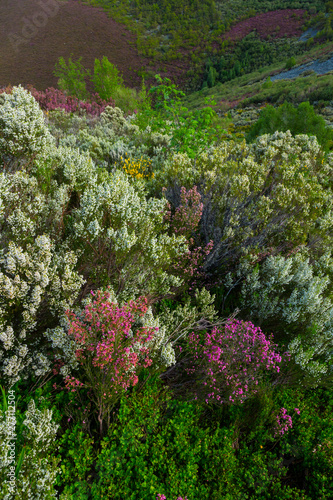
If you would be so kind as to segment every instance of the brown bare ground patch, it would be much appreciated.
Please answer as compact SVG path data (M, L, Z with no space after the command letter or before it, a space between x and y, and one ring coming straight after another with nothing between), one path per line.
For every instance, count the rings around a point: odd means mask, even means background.
M84 5L74 0L65 1L49 0L0 0L0 87L9 84L16 85L20 84L24 85L31 84L40 90L57 85L57 78L53 76L53 71L58 58L62 56L66 59L72 54L75 60L82 56L82 64L93 71L94 59L107 56L110 61L117 66L123 76L125 84L132 87L140 87L141 79L136 72L141 69L151 70L153 74L158 72L163 76L175 77L176 81L183 76L184 68L169 67L166 72L159 71L158 67L147 58L140 56L136 48L135 36L121 24L110 18L102 9ZM50 4L53 8L52 15L45 14L45 5ZM31 28L31 23L37 20L40 27ZM28 26L30 22L30 36Z

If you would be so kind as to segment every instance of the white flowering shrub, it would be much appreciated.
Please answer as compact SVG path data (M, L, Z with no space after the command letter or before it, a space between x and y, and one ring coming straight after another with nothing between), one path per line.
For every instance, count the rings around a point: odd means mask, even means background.
M59 462L50 452L54 447L54 442L57 432L59 426L52 421L52 410L47 410L41 411L37 409L34 400L31 400L25 413L22 426L22 430L24 441L24 451L22 463L15 481L15 494L10 491L8 480L8 473L10 465L12 464L10 456L10 442L7 437L11 435L12 430L10 421L8 417L9 413L0 409L0 473L1 495L1 500L48 500L57 498L57 493L54 488L56 476L60 473Z
M10 241L6 250L2 249L0 253L0 308L1 312L0 327L0 353L2 378L11 385L21 378L26 378L32 372L38 376L46 373L50 368L50 361L47 356L47 348L43 332L49 322L56 321L59 315L63 315L73 302L83 284L83 280L74 269L76 264L76 257L73 252L55 253L53 246L48 236L44 235L36 238L33 244L27 244L25 249Z
M206 242L213 238L215 245L207 260L207 265L214 267L220 265L229 266L238 260L240 256L252 251L256 248L278 247L280 251L289 249L300 244L316 245L330 242L332 237L333 220L332 215L332 192L328 184L333 172L333 162L331 157L324 158L316 138L303 135L292 137L290 133L275 132L275 134L262 136L252 145L238 144L231 141L209 149L192 161L186 154L176 154L172 161L167 162L165 170L156 173L155 182L156 189L168 186L168 199L176 205L179 197L180 186L190 187L197 185L204 205L201 227Z
M0 175L0 353L2 378L10 385L31 375L40 376L51 370L55 355L59 355L68 362L62 368L64 375L76 366L71 343L66 331L65 311L86 295L93 288L112 285L121 300L141 295L155 300L175 291L184 283L179 274L171 271L178 258L188 251L188 244L183 236L169 235L169 225L163 221L167 202L153 198L147 200L143 183L135 183L123 172L110 174L105 170L97 169L89 154L73 146L59 145L49 136L42 113L29 93L20 88L14 88L13 94L3 96L1 107L4 122L12 123L12 113L18 116L22 106L27 114L20 114L22 122L36 120L45 134L36 135L36 147L24 127L16 132L35 148L11 149L11 154L21 158L20 169L5 169ZM138 128L125 118L120 110L111 108L101 117L99 128L94 122L95 137L103 140L113 137L119 141L117 133L127 131L125 137L132 138L138 134ZM164 345L166 363L173 359L172 350ZM83 132L81 121L76 127Z
M38 104L29 92L20 87L14 87L11 94L2 93L0 99L0 158L6 156L10 156L20 157L24 155L29 157L42 151L46 146L54 141L45 123L44 115Z
M307 250L304 247L298 254L287 257L279 256L270 256L261 265L251 266L244 264L239 267L234 277L234 282L242 278L240 307L247 312L250 318L258 324L263 326L265 330L274 329L275 336L285 341L296 363L302 369L304 381L318 382L323 375L328 376L332 373L333 349L333 315L332 290L333 260L330 254L325 254L311 265Z
M99 167L118 167L122 157L139 158L143 157L150 160L154 169L161 169L165 160L170 153L171 136L160 132L152 132L151 127L147 126L142 131L136 124L136 115L125 117L123 111L116 107L107 107L100 117L90 121L84 117L70 117L65 113L58 110L50 112L49 117L50 130L60 146L76 148L81 152L87 152Z
M111 285L121 300L140 295L148 295L156 298L167 294L173 289L182 285L182 279L171 272L171 265L189 249L184 236L167 235L168 226L162 222L168 201L153 198L145 199L143 184L132 185L124 173L116 172L101 183L91 184L84 192L80 200L80 206L72 211L72 230L71 241L72 247L80 249L83 253L79 261L80 267L89 284Z

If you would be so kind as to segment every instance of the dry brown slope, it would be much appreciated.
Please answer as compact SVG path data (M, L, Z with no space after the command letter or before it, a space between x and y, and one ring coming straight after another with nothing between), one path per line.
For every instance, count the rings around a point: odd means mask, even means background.
M106 13L100 9L84 5L74 0L66 2L55 0L0 0L0 87L8 84L17 85L31 84L40 89L44 89L50 86L56 86L57 80L52 74L55 64L60 56L67 58L73 53L74 59L83 56L82 62L86 67L93 69L94 59L106 55L120 70L123 74L125 84L131 86L139 86L141 82L135 71L148 66L149 59L139 56L135 46L135 37L122 25L107 17Z

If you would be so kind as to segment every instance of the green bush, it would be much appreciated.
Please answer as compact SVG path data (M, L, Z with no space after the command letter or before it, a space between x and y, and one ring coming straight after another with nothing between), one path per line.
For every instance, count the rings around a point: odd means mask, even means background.
M271 134L277 131L286 132L288 129L293 135L302 134L313 135L317 137L318 142L323 146L324 150L328 150L330 142L333 138L333 131L327 127L324 119L316 114L313 107L309 102L304 102L295 107L286 101L284 104L276 108L268 104L261 112L258 120L251 127L246 137L247 142L253 142L255 138L267 133Z
M92 78L94 85L95 90L99 95L103 99L107 101L115 97L115 92L123 85L123 81L116 66L111 63L105 55L101 60L95 58L94 69L94 74Z
M83 100L87 98L88 93L86 87L85 78L89 76L89 71L85 69L81 63L82 57L77 60L76 62L72 60L72 54L67 63L63 57L60 57L54 71L54 75L59 78L58 83L59 88L64 91L68 92L69 96L74 96L78 98Z
M294 58L293 56L289 58L286 63L285 68L287 70L288 70L295 66L296 65L296 61L295 56Z
M20 400L21 398L15 390L6 394L1 386L2 396L2 401L0 401L0 478L2 498L8 498L12 500L28 500L32 498L36 500L50 500L56 498L56 492L54 488L54 482L59 470L59 461L54 455L56 445L55 438L59 426L53 421L51 408L38 409L34 399L30 399L26 407ZM9 400L11 396L15 402L15 412L10 410ZM9 472L15 473L15 480L9 484ZM10 484L16 485L11 489ZM15 450L14 456L10 453ZM11 441L9 436L14 436Z

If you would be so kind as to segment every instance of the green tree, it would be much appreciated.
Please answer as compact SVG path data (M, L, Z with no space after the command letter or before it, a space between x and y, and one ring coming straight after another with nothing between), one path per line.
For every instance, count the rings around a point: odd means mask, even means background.
M92 78L94 85L95 90L99 95L103 99L108 100L114 96L116 90L123 85L123 80L116 66L110 62L106 56L103 56L102 60L95 59L94 68L94 74Z
M59 88L67 93L80 99L85 99L88 94L86 88L85 78L89 76L89 70L85 69L81 62L82 57L77 60L76 62L72 60L72 53L67 64L64 58L61 56L55 66L54 75L59 78L58 83Z
M289 70L290 69L296 65L296 61L295 57L290 57L287 61L285 67L285 69Z
M216 81L217 76L218 74L216 70L213 66L210 66L210 68L208 74L207 81L209 89L210 88L214 86Z

